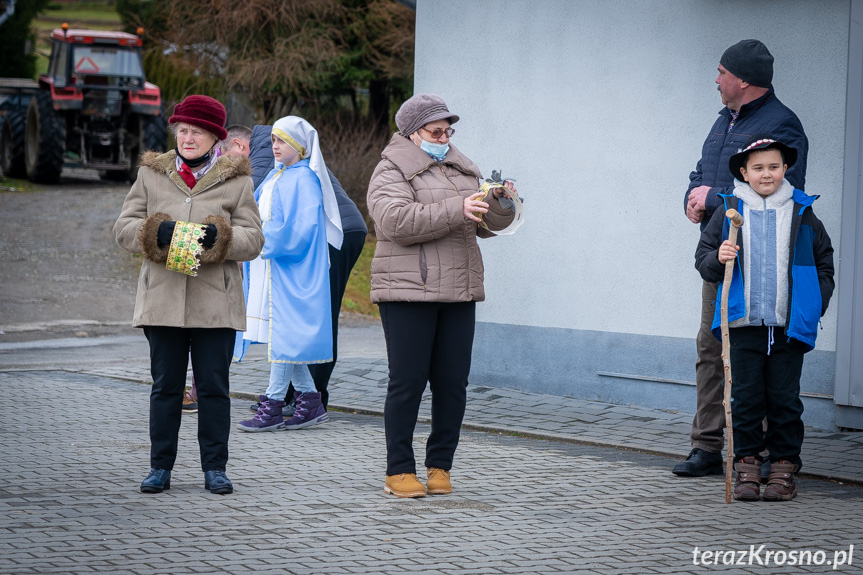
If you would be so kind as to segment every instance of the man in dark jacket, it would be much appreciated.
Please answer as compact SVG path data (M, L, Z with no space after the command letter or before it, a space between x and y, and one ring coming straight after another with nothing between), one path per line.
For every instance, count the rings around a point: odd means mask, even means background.
M309 368L317 390L321 393L322 404L326 407L328 400L328 383L337 359L337 346L338 320L341 303L351 271L362 251L368 230L364 218L354 202L349 197L333 173L329 170L329 176L337 199L343 234L343 240L340 250L329 244L331 305L333 333L333 361L320 364L310 364ZM262 183L267 175L274 167L274 158L270 136L272 127L268 125L257 125L251 130L243 126L229 126L228 137L220 145L223 153L229 155L242 155L249 157L252 167L252 177L255 189ZM289 388L288 398L293 399L293 390Z
M704 143L701 157L690 177L690 183L684 198L684 211L691 222L700 224L703 231L717 207L723 203L717 194L732 194L734 186L729 166L729 158L740 150L751 135L770 132L776 139L796 149L798 153L797 161L784 177L796 188L804 190L808 142L799 118L777 98L772 87L773 57L762 42L752 39L742 41L725 50L720 60L716 82L724 106ZM723 473L721 451L723 446L724 414L722 406L724 377L720 343L711 332L717 289L717 283L704 282L702 290L702 308L701 325L697 338L698 359L696 365L697 405L691 433L691 451L687 458L674 466L673 473L680 476L700 476Z

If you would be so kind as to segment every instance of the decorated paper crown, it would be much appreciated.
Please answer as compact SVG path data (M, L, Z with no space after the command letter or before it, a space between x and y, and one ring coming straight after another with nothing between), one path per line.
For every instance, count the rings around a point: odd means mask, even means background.
M198 268L200 264L200 258L202 247L199 240L203 238L206 230L206 224L199 224L183 221L177 221L173 233L166 264L168 270L177 272L196 277Z
M488 179L480 186L479 191L486 192L482 199L485 199L491 191L496 188L504 189L512 202L512 208L515 212L515 216L511 224L502 230L493 232L496 235L509 235L514 233L523 223L523 200L516 191L511 190L505 186L505 181L515 182L515 178L502 178L501 171L493 170L490 178ZM486 222L482 221L479 225L484 228L488 229Z

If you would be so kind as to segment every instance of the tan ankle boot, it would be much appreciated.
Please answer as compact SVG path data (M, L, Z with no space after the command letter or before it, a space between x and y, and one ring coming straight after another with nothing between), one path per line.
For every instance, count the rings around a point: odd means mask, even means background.
M427 490L429 494L448 494L452 493L452 486L450 480L450 472L439 468L429 467L431 468L427 468Z
M410 474L406 473L404 474L390 475L386 476L385 486L384 491L398 497L411 498L424 497L426 494L426 489L419 481L416 474Z

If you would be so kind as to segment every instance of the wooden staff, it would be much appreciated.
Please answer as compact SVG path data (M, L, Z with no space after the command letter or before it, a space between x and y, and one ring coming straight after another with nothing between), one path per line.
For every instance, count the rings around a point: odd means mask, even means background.
M732 377L730 361L730 350L728 316L728 296L736 258L726 262L722 289L721 306L721 321L722 355L724 370L724 396L723 403L725 412L726 432L726 470L725 494L726 504L731 503L732 497L731 481L734 457L732 413L731 406L731 395ZM743 224L743 218L735 209L728 209L725 216L730 220L729 240L736 247L738 231Z

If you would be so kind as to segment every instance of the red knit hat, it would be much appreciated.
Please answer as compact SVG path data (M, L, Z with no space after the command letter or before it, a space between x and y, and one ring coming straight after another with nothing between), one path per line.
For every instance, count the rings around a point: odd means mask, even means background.
M211 97L200 95L190 95L175 106L174 113L169 119L169 124L184 122L202 128L217 136L219 140L226 140L227 132L224 127L226 122L226 109L221 103Z

